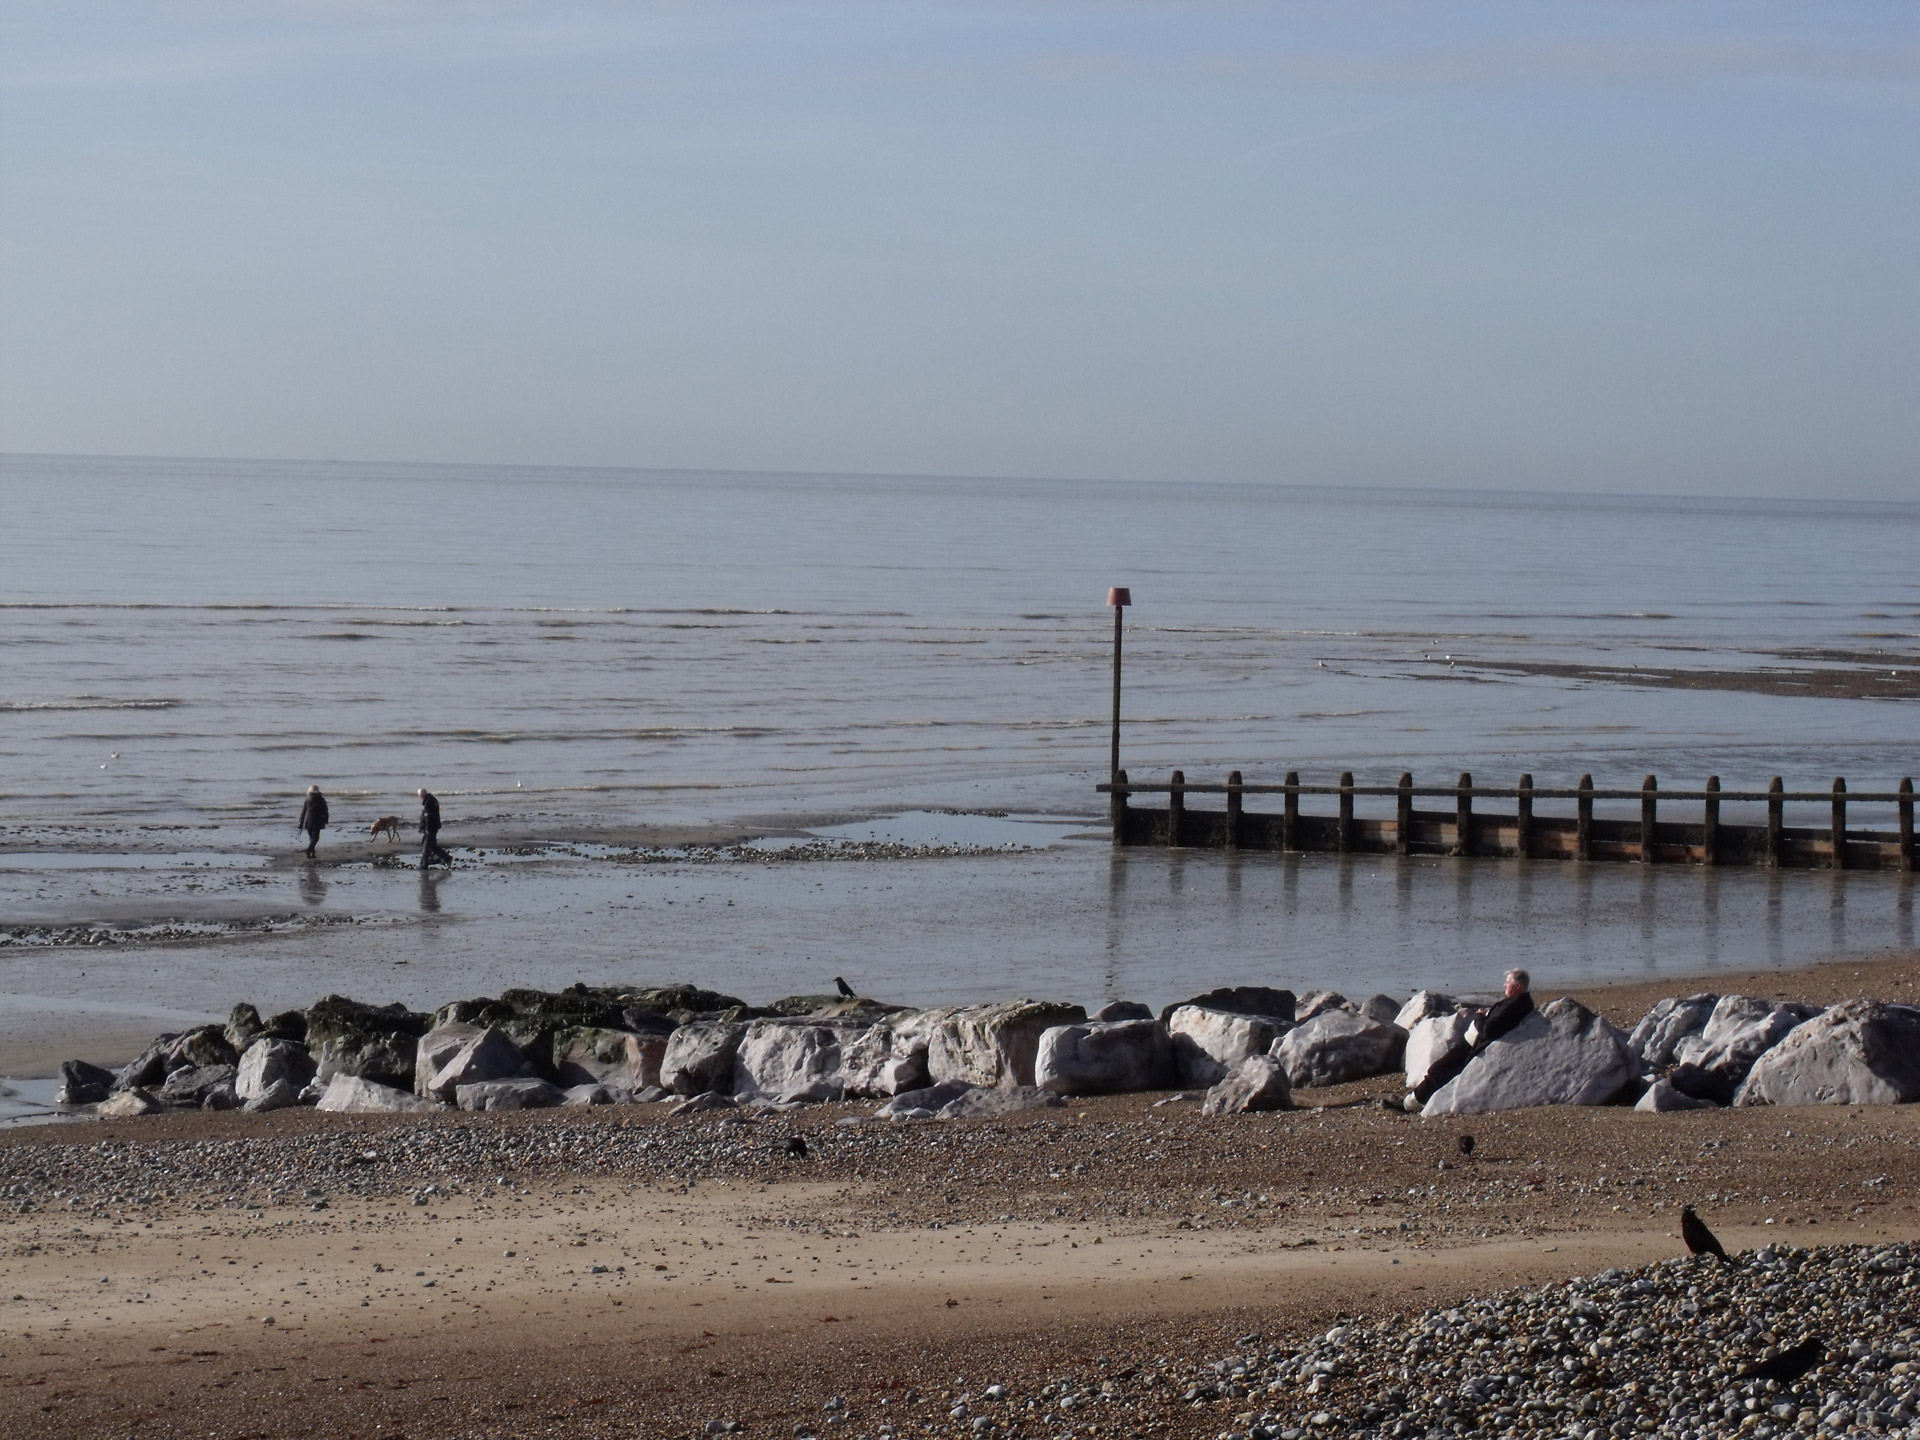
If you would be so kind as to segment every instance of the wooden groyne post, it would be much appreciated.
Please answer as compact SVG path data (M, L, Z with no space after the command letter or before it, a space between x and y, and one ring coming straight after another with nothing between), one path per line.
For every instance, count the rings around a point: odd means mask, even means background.
M1122 780L1120 765L1120 737L1121 719L1123 618L1125 608L1131 604L1130 588L1113 586L1109 589L1107 603L1114 613L1112 679L1110 775L1115 782Z
M1114 844L1341 854L1445 855L1461 858L1515 858L1613 862L1914 871L1914 784L1909 776L1890 792L1851 791L1842 776L1826 791L1788 792L1779 776L1764 791L1729 791L1712 775L1701 790L1662 790L1655 775L1646 775L1637 789L1598 789L1587 774L1572 788L1538 787L1529 773L1514 788L1481 786L1465 771L1452 786L1419 786L1407 771L1392 785L1359 785L1349 770L1333 785L1304 784L1293 770L1278 784L1248 783L1237 769L1222 783L1191 782L1177 769L1167 783L1134 783L1119 769L1099 790L1109 795ZM1898 818L1893 831L1849 828L1850 805L1892 805ZM1787 826L1787 805L1826 805L1826 825ZM1764 823L1728 823L1721 808L1727 803L1765 805ZM1360 816L1356 802L1371 797L1393 800L1393 818ZM1596 803L1638 802L1637 819L1596 816ZM1332 814L1302 812L1302 797L1332 798ZM1279 811L1248 809L1248 798L1280 796ZM1134 796L1166 794L1165 809L1133 804ZM1191 798L1222 794L1222 809L1196 808ZM1676 807L1697 805L1699 820L1670 818ZM1513 801L1511 813L1482 808L1481 801ZM1539 806L1569 802L1573 813L1543 813ZM1421 809L1421 799L1451 801L1447 809Z

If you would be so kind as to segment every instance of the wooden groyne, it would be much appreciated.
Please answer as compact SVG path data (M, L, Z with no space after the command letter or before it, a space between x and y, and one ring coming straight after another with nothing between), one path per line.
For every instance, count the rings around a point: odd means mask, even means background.
M1113 844L1289 852L1548 859L1578 861L1913 871L1915 790L1911 777L1889 792L1852 792L1841 777L1828 791L1788 792L1776 776L1766 791L1723 791L1716 775L1701 790L1661 790L1651 774L1638 789L1596 789L1588 775L1574 788L1535 787L1529 774L1511 788L1479 786L1464 772L1453 786L1419 786L1404 772L1395 785L1359 785L1348 771L1333 785L1302 784L1294 771L1279 784L1248 784L1236 770L1223 783L1189 783L1179 770L1165 783L1132 783L1123 769L1098 790L1110 796ZM1893 805L1898 817L1895 831L1849 828L1849 805ZM1787 805L1820 804L1830 817L1824 826L1788 826L1784 816ZM1728 823L1721 818L1723 804L1765 804L1764 824ZM1393 800L1393 818L1356 815L1356 800ZM1595 805L1634 801L1637 817L1597 816ZM1279 813L1245 808L1249 797L1282 796ZM1333 800L1332 814L1302 811L1303 796ZM1135 806L1133 796L1166 794L1166 808ZM1221 809L1189 806L1190 796L1224 796ZM1511 812L1479 809L1484 801L1512 801ZM1450 801L1446 808L1421 808L1419 801ZM1543 813L1536 807L1543 802L1565 813Z

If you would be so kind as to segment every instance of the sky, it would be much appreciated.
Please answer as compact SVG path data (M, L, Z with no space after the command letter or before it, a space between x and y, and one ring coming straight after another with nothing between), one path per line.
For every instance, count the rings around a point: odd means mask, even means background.
M1141 479L1900 499L1920 494L1920 7L1900 3L1208 3L729 3L281 0L273 4L0 0L0 451Z

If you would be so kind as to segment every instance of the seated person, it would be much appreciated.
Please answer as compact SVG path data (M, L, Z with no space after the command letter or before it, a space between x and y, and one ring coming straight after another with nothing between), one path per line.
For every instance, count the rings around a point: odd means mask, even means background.
M1404 1097L1403 1108L1410 1113L1420 1111L1438 1090L1458 1076L1472 1059L1483 1051L1491 1042L1504 1036L1535 1010L1530 991L1530 977L1525 969L1513 969L1505 975L1503 999L1485 1009L1476 1011L1463 1043L1457 1043L1431 1065L1419 1085Z

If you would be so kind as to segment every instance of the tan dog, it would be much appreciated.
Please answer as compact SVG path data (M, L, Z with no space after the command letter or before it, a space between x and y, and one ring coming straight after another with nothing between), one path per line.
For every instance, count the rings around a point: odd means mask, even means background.
M391 841L397 842L399 837L400 818L396 816L386 816L374 821L370 829L370 836L377 839L384 831Z

